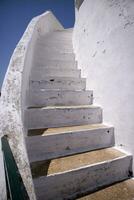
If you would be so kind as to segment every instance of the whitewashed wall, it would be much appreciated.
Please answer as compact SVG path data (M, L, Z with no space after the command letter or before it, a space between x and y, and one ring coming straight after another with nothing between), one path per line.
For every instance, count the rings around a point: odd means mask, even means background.
M76 58L78 61L78 65L82 70L82 75L87 78L87 89L94 89L94 101L102 106L104 110L104 121L114 125L115 127L116 144L122 148L134 154L134 0L84 0L79 10L76 7L76 20L74 29L73 40L74 49L76 54Z
M50 11L43 14L32 19L18 44L15 49L11 58L2 88L0 102L0 136L7 135L9 139L10 145L14 155L25 185L31 200L35 200L35 197L30 169L25 146L25 141L26 131L23 121L23 114L26 107L26 95L28 87L29 76L31 69L33 65L34 49L36 46L36 42L37 38L50 32L57 30L63 29L62 25L59 22ZM1 189L5 186L3 181L1 181ZM0 161L0 168L3 168L3 163ZM0 175L2 180L1 172L0 170ZM0 200L2 195L0 192Z

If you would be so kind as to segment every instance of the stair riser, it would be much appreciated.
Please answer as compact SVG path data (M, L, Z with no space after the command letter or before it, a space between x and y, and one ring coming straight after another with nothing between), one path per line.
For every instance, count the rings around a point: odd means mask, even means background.
M102 129L93 130L74 132L61 134L49 135L45 136L41 136L27 137L26 143L27 145L27 149L29 157L30 162L40 161L45 160L49 160L63 156L80 153L87 151L89 151L106 147L110 147L114 145L114 129L112 128L106 128ZM38 147L37 145L38 142Z
M66 109L65 108L59 109L30 109L25 112L25 118L28 129L41 128L55 127L66 126L81 125L88 124L101 123L102 121L102 112L101 108L97 107L99 108L79 108L75 109L70 108Z
M40 81L30 81L30 89L38 90L40 89L53 90L57 90L55 89L60 90L85 90L86 86L86 84L85 80L81 80L81 79L78 81L71 79L73 80L62 80L64 79L60 80L61 79L57 80L53 78L49 78L51 79L46 78L46 80Z
M50 37L54 40L62 40L60 41L64 40L67 41L72 42L72 33L70 34L63 34L59 33L55 33L48 36Z
M36 107L42 106L46 106L65 105L63 106L67 105L69 106L70 105L89 105L93 103L93 92L91 91L30 91L30 93L28 93L28 101L27 105L33 107L31 106Z
M52 53L48 53L44 51L40 52L35 55L35 59L38 60L36 59L42 60L45 64L45 62L50 56L51 54L51 60L56 60L58 57L59 62L60 60L65 61L75 61L75 57L74 54L66 54L54 53L50 52Z
M48 38L48 40L50 36L52 38L50 39L57 40L62 40L60 41L64 40L70 42L72 42L72 33L66 33L68 34L62 33L57 33L55 32L51 34L48 36ZM45 38L47 38L47 37L44 37ZM42 38L43 39L43 36Z
M39 67L44 67L45 69L45 67L49 68L50 67L59 69L58 68L74 69L77 69L77 62L71 61L67 61L59 60L61 61L57 60L45 60L45 62L44 62L40 60L37 61L37 59L34 64L34 67L38 68Z
M50 68L46 69L42 67L43 68L36 68L36 70L34 69L32 70L31 79L42 80L46 78L44 77L53 77L51 76L56 77L54 76L59 77L69 77L80 78L80 70L73 70L69 69L71 70L64 68L66 69L62 68L59 70L58 70L54 68Z
M61 37L61 35L65 36L69 36L72 37L73 32L73 28L71 28L69 29L62 30L56 31L53 33L56 35L60 35Z
M47 45L45 45L45 46L37 44L37 48L36 46L37 52L40 51L54 53L63 53L61 54L68 53L73 53L73 50L71 46L71 48L67 47L63 47L57 48L56 46L52 46L50 50L50 47Z
M132 157L130 156L126 156L128 157L125 157L106 162L100 164L92 165L67 172L55 174L48 176L39 178L34 180L35 189L37 198L37 200L44 200L44 195L46 197L45 198L51 200L74 199L82 194L95 191L98 189L116 182L126 179L130 177L130 173L132 169Z
M50 40L44 40L38 41L38 45L41 46L41 45L45 46L45 45L50 47L51 49L52 46L56 46L58 48L62 47L67 48L73 48L72 43L72 42L64 40L57 40L51 39L53 40L48 39Z

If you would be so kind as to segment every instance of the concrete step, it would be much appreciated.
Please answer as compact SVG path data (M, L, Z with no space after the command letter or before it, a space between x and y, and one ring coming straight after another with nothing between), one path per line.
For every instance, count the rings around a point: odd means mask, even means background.
M53 76L55 77L45 77L45 79L41 80L42 79L37 80L39 79L30 80L29 83L29 85L30 89L34 89L35 90L39 89L54 90L58 89L59 90L85 90L86 86L86 79L84 78L78 78L62 77L57 77Z
M50 90L44 90L46 91L38 90L29 90L31 91L27 92L28 96L27 105L28 107L32 107L49 106L54 106L59 105L59 106L84 105L91 105L93 102L93 92L91 91L74 91L54 90L56 91Z
M71 36L73 32L73 28L68 28L66 29L54 31L54 33L60 33L64 35L65 35L68 34L66 35L71 34Z
M60 60L66 61L70 61L75 62L75 55L72 53L64 53L54 52L40 51L35 51L35 58L33 59L37 60L40 59L38 60L43 60L44 62L49 59L52 60L56 60L57 58L60 62Z
M86 105L84 106L56 106L39 108L35 108L27 109L25 112L25 123L28 129L33 129L48 128L52 127L69 126L82 125L86 124L90 124L101 123L102 121L102 110L101 108L97 106Z
M133 200L134 198L134 179L132 178L127 180L126 180L119 183L117 183L113 185L101 190L89 195L85 196L81 198L78 199L81 200Z
M44 45L49 46L56 46L58 48L62 47L69 48L73 48L73 45L71 41L65 40L54 39L50 37L51 38L44 37L44 39L40 39L37 41L38 45L42 45L40 46Z
M45 60L45 62L42 60L35 60L33 68L44 67L45 69L45 67L49 68L47 67L58 68L63 68L61 67L69 69L71 68L72 69L77 69L77 62L75 61L71 61L67 60L69 61L60 60L56 59L57 60L52 60L48 58L48 59Z
M113 127L108 126L101 124L96 124L94 125L86 125L70 127L54 128L46 129L32 130L27 133L35 136L26 137L26 143L28 155L30 163L33 162L48 160L73 154L89 151L102 148L111 147L114 145L114 131Z
M38 57L47 59L49 57L52 59L56 60L58 58L60 60L68 60L72 61L70 60L75 60L75 54L71 52L63 52L63 51L59 49L58 48L56 52L54 49L46 48L39 48L39 47L35 49L35 59L37 55Z
M64 44L62 43L57 41L56 43L48 42L44 43L46 42L42 43L44 42L38 42L37 44L37 48L41 48L45 50L47 48L51 49L52 50L57 49L55 50L61 51L61 49L63 53L65 50L66 50L70 52L71 53L72 52L73 54L73 48L72 44L66 44L68 43Z
M71 28L69 28L61 30L53 31L56 33L63 33L64 35L67 34L72 34L73 32L73 27Z
M67 32L71 32L69 33L73 32L74 27L73 29L73 27L64 29L60 30L57 30L57 32L65 32L63 31Z
M51 68L50 67L48 68L41 67L39 68L40 67L33 69L31 73L30 77L37 80L44 79L47 77L53 77L51 76L55 77L53 76L58 77L67 77L76 78L80 78L81 70L75 69L59 68L61 69Z
M42 36L41 35L40 40L44 40L48 39L52 38L50 39L61 40L61 41L64 40L70 42L72 42L72 33L70 32L63 32L65 33L61 32L55 31L48 34L49 35Z
M36 48L37 51L49 52L47 51L54 53L54 52L61 53L74 53L73 50L73 48L71 47L62 46L59 48L58 48L55 46L51 46L51 49L50 46L46 45L42 45L41 43L41 45L37 43Z
M34 179L33 181L34 183L37 200L43 200L45 196L45 198L51 200L56 199L54 200L65 199L75 199L80 195L89 192L93 192L100 188L104 187L131 177L132 173L132 155L127 155L120 151L114 148L109 148L75 155L61 158L52 160L48 160L45 162L34 163L31 166L32 171Z

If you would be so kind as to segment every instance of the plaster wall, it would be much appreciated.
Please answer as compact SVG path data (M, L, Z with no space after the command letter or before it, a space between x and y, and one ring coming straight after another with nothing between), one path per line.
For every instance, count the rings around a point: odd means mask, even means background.
M11 58L5 77L2 88L0 102L0 136L7 135L9 140L10 145L18 166L20 172L29 195L30 199L33 200L35 199L31 174L25 146L25 138L27 130L26 129L23 122L23 114L26 108L27 100L27 94L29 79L30 72L33 65L34 50L36 43L37 38L50 32L56 30L63 29L62 25L58 21L52 13L49 11L45 13L32 19L22 37L15 49ZM0 162L0 168L3 168L3 162ZM2 183L1 188L5 187L3 180ZM4 176L2 176L1 171L0 174L4 181ZM2 197L2 193L0 193L0 200Z
M79 8L79 11L76 7L76 19L73 36L73 43L74 49L78 63L78 67L82 70L82 76L87 78L87 89L92 89L94 92L94 102L102 106L104 113L104 121L115 126L115 131L116 145L126 150L134 155L134 11L134 0L84 0L84 1Z

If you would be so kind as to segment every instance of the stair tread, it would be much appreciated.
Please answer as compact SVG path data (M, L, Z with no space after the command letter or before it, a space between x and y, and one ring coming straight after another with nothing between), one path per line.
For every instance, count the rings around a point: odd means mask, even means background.
M89 195L85 196L81 198L78 199L81 200L133 200L134 198L134 179L131 179L118 183L106 188Z
M89 130L93 130L98 129L109 128L113 126L109 126L104 124L99 123L101 124L93 124L83 125L75 126L61 127L55 128L41 129L37 129L29 130L29 134L31 132L32 135L43 135L41 136L50 135L59 134L71 132L84 131Z
M44 165L47 170L47 175L48 175L65 172L66 171L68 171L83 167L88 166L93 164L102 162L106 161L110 161L110 160L125 156L125 153L122 152L114 148L107 148L105 149L97 150L95 151L78 154L69 156L56 159L54 159L49 162L44 163ZM42 166L43 168L43 164L42 162Z

